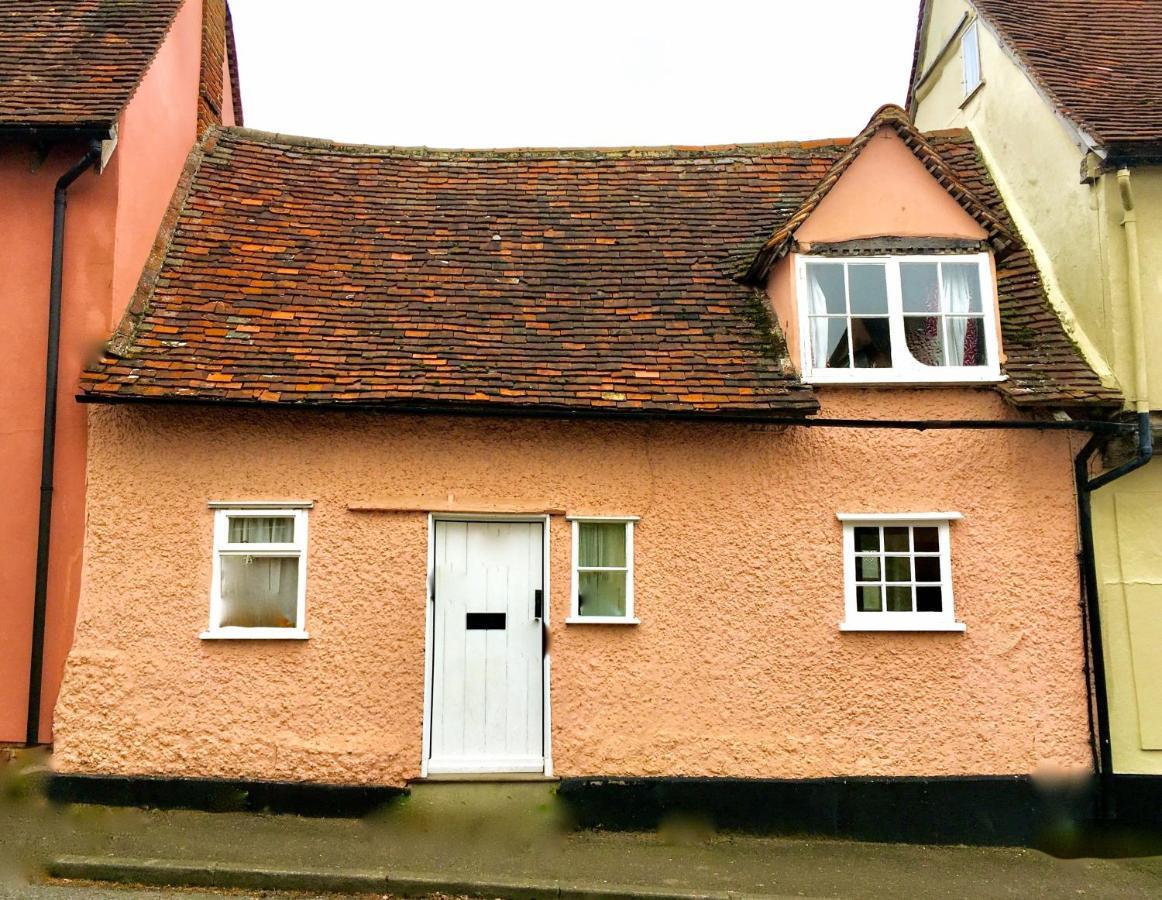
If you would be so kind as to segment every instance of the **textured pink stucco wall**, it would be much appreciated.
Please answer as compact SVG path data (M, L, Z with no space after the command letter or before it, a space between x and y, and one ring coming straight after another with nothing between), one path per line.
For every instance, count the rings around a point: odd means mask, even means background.
M1060 433L855 431L709 424L567 422L129 407L91 408L87 553L78 630L60 703L55 764L63 771L398 784L421 771L427 518L423 512L355 512L347 506L400 496L431 505L636 515L636 627L568 626L569 524L557 514L551 524L552 750L557 774L806 776L1026 773L1047 762L1083 766L1089 761L1079 632L1070 438ZM207 623L213 499L311 499L307 642L202 642L197 636ZM957 509L966 517L952 526L954 597L965 634L839 633L843 604L840 511L889 512ZM989 391L827 391L824 416L1004 417L1011 414Z

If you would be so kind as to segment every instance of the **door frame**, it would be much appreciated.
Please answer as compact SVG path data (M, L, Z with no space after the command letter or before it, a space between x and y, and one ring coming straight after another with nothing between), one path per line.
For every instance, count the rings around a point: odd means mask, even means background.
M542 630L550 626L551 595L550 582L550 533L551 515L545 514L462 513L428 513L428 544L426 581L424 601L425 618L424 697L421 768L419 777L427 779L431 747L434 628L434 600L435 531L438 522L529 523L542 523L542 564L544 601L543 605ZM542 660L542 709L544 764L544 777L552 777L550 680L551 662L548 644L544 643L545 649ZM461 774L505 774L468 770Z

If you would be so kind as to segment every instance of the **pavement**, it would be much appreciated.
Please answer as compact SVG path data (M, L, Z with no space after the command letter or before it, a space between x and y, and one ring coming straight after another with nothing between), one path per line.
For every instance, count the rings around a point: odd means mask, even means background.
M360 821L257 814L125 809L90 806L53 807L36 795L0 804L0 897L101 900L152 897L204 898L224 896L220 889L235 888L241 897L283 897L269 890L300 890L299 898L363 892L381 897L450 895L515 898L554 897L564 900L691 898L953 898L1162 898L1162 857L1062 860L1030 849L897 845L715 834L692 823L674 823L659 833L576 832L558 818L544 786L530 792L518 786L428 786L387 811ZM43 881L47 874L137 884L135 888Z

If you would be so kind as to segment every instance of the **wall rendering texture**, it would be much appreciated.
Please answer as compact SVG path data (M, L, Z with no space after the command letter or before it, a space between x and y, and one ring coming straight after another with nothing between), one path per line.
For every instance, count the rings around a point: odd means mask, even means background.
M421 758L428 508L484 511L546 509L641 516L636 532L636 627L567 625L570 554L568 523L554 514L550 530L552 752L557 774L779 776L1024 774L1046 765L1089 766L1079 618L1070 438L1062 433L861 431L704 424L567 422L155 407L91 407L87 551L77 634L59 707L55 764L61 771L388 784L419 776ZM208 500L311 499L306 642L206 642L213 517ZM951 526L956 617L968 625L965 634L839 633L843 610L841 531L836 512L956 511L966 517ZM973 390L835 391L824 393L824 415L977 418L1013 415L993 393ZM361 503L397 511L354 511Z

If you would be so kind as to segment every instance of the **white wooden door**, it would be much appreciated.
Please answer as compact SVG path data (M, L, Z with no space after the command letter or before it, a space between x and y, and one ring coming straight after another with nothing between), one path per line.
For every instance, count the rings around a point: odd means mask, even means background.
M435 521L431 719L429 774L544 771L543 722L542 590L544 585L543 526L542 522Z

